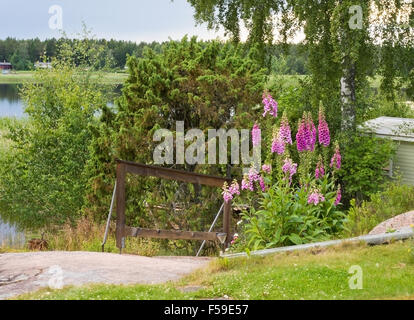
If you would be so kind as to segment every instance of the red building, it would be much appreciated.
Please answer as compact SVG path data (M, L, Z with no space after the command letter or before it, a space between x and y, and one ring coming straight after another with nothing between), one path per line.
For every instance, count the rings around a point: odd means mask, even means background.
M12 70L12 64L7 62L0 62L0 70Z

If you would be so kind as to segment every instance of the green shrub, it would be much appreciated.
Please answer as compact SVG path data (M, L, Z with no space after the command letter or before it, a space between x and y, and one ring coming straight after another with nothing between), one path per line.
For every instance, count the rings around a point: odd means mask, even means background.
M356 236L369 233L373 228L382 222L393 217L411 210L414 210L414 187L395 182L393 183L389 183L384 190L376 193L371 196L369 201L364 201L359 205L357 205L356 201L352 199L345 227L347 229L346 234L350 236Z
M396 146L392 141L369 136L355 135L343 142L343 155L344 163L340 172L340 176L344 189L344 203L347 203L350 199L355 198L359 200L364 200L368 199L370 195L379 191L387 178L385 174L384 168L388 166L390 161L394 155L396 150Z
M91 70L85 70L82 60L93 61L93 48L86 48L86 40L79 43L78 57L73 56L73 52L66 53L67 49L64 45L60 48L61 55L59 59L53 62L53 69L37 70L34 74L35 82L27 82L22 87L21 95L25 105L26 120L22 122L18 121L7 121L8 150L1 155L0 178L0 205L3 219L15 222L22 228L37 229L62 224L69 220L73 222L79 217L84 199L87 180L84 174L84 167L89 156L89 148L91 137L89 127L96 119L96 112L106 104L107 100L100 83L91 77Z

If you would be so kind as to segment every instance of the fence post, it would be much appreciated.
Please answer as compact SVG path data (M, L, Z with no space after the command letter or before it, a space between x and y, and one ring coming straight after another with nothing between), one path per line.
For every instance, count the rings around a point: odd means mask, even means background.
M117 206L116 210L117 214L116 223L116 244L122 253L123 242L122 240L125 235L126 216L125 215L126 200L125 191L125 185L126 169L124 164L118 162L116 170L116 186L117 184L116 193L116 206Z
M230 233L231 227L232 207L231 200L227 202L224 202L223 221L223 232L227 234L225 245L226 249L228 246L228 245L232 239Z

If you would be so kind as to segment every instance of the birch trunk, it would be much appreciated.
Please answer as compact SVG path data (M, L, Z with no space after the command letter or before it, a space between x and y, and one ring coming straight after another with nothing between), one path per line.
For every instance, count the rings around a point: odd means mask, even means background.
M343 132L350 131L354 131L356 128L356 108L355 75L355 66L353 63L348 65L350 67L343 67L343 75L341 79L341 100L342 104L341 108L342 114L342 121L341 128Z

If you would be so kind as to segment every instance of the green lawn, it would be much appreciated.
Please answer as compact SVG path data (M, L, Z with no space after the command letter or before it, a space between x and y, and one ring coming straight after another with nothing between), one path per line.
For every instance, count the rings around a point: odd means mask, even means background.
M17 71L17 72L9 74L4 75L0 73L0 84L17 84L25 82L34 80L32 71ZM283 78L284 86L297 86L299 83L299 79L303 79L307 76L301 75L296 76L292 75L286 75L278 76L272 75L269 80L269 82L278 81L278 77ZM128 75L127 73L109 73L105 73L105 77L103 79L103 83L114 84L121 84L127 79ZM369 79L372 88L378 88L380 83L380 77L377 76Z
M299 86L299 80L303 80L307 77L304 75L271 75L269 78L269 83L271 83L279 81L283 81L283 86L284 88L292 86L296 87ZM380 87L381 80L381 76L376 76L372 77L369 77L368 80L371 88L376 89Z
M19 71L9 74L0 74L0 84L17 84L29 81L34 81L33 72L29 71ZM109 73L108 71L102 79L103 83L114 84L122 84L128 77L127 73Z
M286 253L261 258L221 259L214 260L207 268L199 271L177 282L173 282L163 285L140 285L126 286L104 285L94 285L82 287L69 287L56 291L45 289L38 292L21 296L18 299L171 299L194 299L217 298L227 296L233 299L414 299L414 264L411 251L412 241L406 241L383 246L369 247L362 245L353 245L349 244L338 247L326 249L322 251ZM361 266L363 273L363 289L349 289L349 283L350 276L349 269L353 265ZM182 289L189 286L200 287L199 291L184 293Z

